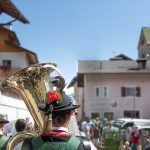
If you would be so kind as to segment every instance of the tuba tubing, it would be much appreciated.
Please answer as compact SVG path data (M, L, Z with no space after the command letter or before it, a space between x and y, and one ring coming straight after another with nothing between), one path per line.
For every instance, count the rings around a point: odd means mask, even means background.
M28 138L32 138L33 136L37 136L37 134L36 133L28 132L19 132L21 133L17 133L14 137L10 139L7 145L7 146L6 150L13 150L17 144L23 141Z
M51 76L54 71L61 77L61 72L57 69L57 65L55 63L47 62L49 63L45 63L35 64L21 70L13 74L6 79L1 83L1 88L11 89L17 92L21 97L25 103L37 127L34 133L29 132L25 132L19 133L17 135L10 139L7 145L7 150L12 150L19 142L23 141L28 138L50 132L50 130L48 126L49 123L50 124L49 120L45 121L45 114L43 111L39 110L38 105L39 102L44 102L47 100L46 95L47 92L53 88L49 84L51 78L54 78Z

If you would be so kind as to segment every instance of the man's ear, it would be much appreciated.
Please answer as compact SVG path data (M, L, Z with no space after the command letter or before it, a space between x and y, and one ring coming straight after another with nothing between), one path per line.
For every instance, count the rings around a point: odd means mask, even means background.
M68 116L69 120L70 120L72 115L74 115L74 111L71 111L69 115Z

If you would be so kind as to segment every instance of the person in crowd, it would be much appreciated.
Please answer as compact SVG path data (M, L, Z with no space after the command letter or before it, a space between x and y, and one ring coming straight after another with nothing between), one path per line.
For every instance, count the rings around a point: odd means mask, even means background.
M92 120L89 119L89 117L85 117L85 120L82 121L81 126L81 131L84 132L84 133L89 140L90 138L90 129L92 124L93 124Z
M0 115L0 150L5 150L6 148L7 143L10 137L4 134L3 129L4 125L9 122L8 120L4 119L4 116L2 115Z
M133 150L137 150L137 147L140 142L139 139L140 141L140 134L139 130L136 129L135 131L132 131L131 146L131 149Z
M125 143L125 150L131 150L130 143L131 142L127 141Z
M88 127L87 123L88 124L86 120L82 120L81 125L81 133L82 131L85 135L86 137L88 134L87 125Z
M25 131L26 127L26 121L23 119L17 119L16 123L15 124L16 134L21 132ZM21 143L17 144L13 150L21 150L22 144L24 142L19 142ZM14 136L15 136L15 135L14 134Z
M101 134L103 132L103 128L107 126L108 124L108 119L107 118L103 118L99 123L98 126L100 130Z
M26 121L23 119L17 119L16 123L15 124L15 128L17 132L16 131L16 135L17 133L25 131L26 127Z
M9 136L14 136L16 133L15 124L16 120L14 120L10 121L10 122L5 124L3 130L3 132Z
M142 150L142 145L140 144L137 145L137 150Z
M132 135L131 137L132 129L133 125L128 127L125 129L125 141L129 141L130 145L131 143L131 139Z
M122 140L120 141L119 150L131 150L130 144L129 141L125 141L125 142Z
M89 124L90 129L94 127L96 122L96 120L94 119L90 119Z
M26 131L29 132L33 132L34 130L34 125L31 121L30 123L27 123L26 126Z
M93 144L94 144L97 149L101 148L101 136L100 131L97 124L96 123L92 125L94 126L92 127L91 128L91 139Z
M119 150L125 150L125 145L124 144L122 145L121 146Z
M144 146L145 150L150 150L150 137L148 135L146 138L145 136Z
M111 122L108 122L107 126L103 128L103 132L102 135L104 140L104 144L106 148L106 149L111 150L118 150L119 145L118 142L116 144L116 141L118 141L117 138L118 140L119 129L112 126Z
M52 132L40 135L41 136L34 137L29 140L25 140L22 146L22 149L25 150L33 150L31 149L40 150L48 150L46 149L59 150L96 150L96 149L93 144L89 141L88 140L79 138L75 136L72 136L68 131L68 126L71 116L74 115L75 109L76 109L80 106L78 105L74 105L72 102L71 98L68 96L63 92L61 94L56 91L53 91L48 93L48 101L52 103L48 103L44 109L42 106L42 110L40 106L38 108L45 112L51 112L52 118ZM54 108L51 110L52 106Z

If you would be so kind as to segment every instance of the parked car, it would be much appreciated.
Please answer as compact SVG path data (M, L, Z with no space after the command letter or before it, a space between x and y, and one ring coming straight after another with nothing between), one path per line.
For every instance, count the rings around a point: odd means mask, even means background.
M140 133L146 137L150 136L150 125L136 125L132 127L133 132L134 131L138 130Z
M139 127L141 126L145 127L143 126L147 126L147 128L150 127L150 119L143 119L127 118L119 118L117 119L113 122L113 126L119 128L120 130L120 139L126 141L126 140L130 141L131 139L130 131L128 130L132 130L139 126Z
M113 126L116 127L120 128L121 129L126 129L128 127L136 126L137 125L144 126L145 124L145 126L149 125L150 127L150 119L139 119L135 118L137 119L133 118L120 118L116 119L113 123Z

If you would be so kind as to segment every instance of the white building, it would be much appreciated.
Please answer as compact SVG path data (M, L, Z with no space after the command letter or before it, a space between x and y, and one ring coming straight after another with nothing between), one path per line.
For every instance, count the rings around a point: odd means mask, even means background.
M1 81L11 74L19 70L32 64L34 64L38 62L38 61L37 57L35 53L22 47L21 46L19 41L15 33L7 28L3 27L0 27L0 72L0 81ZM24 103L18 95L13 92L8 91L5 89L1 89L0 102L0 114L2 114L6 116L9 121L11 121L20 118L26 119L26 120L30 121L33 119L32 118L26 107Z

